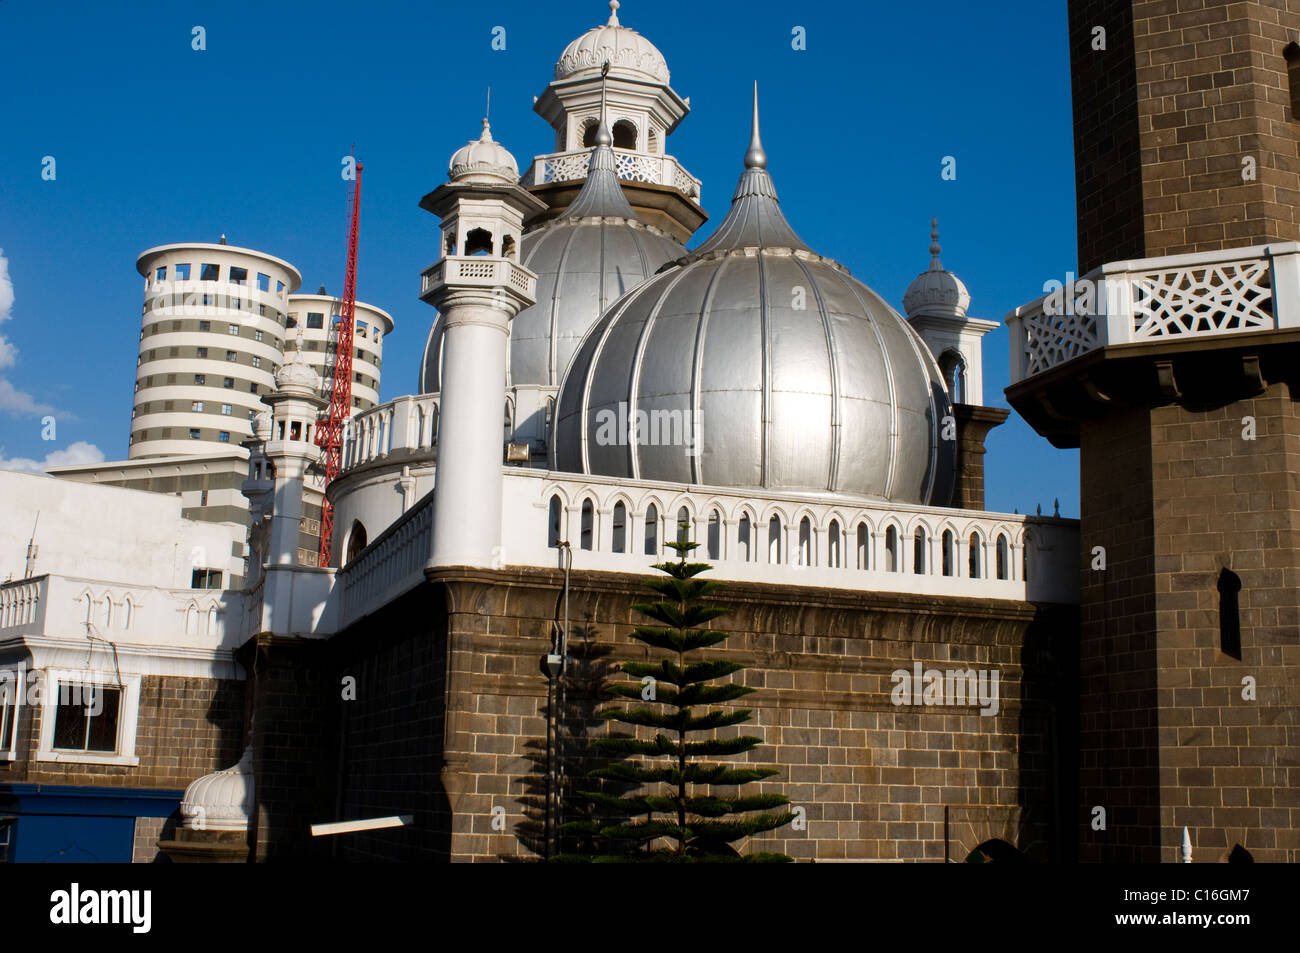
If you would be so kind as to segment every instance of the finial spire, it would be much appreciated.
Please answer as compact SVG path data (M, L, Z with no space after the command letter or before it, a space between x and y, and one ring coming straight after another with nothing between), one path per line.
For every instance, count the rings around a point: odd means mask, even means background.
M489 86L487 88L485 112L485 116L484 118L486 122L490 115L490 95L491 91Z
M607 22L607 26L612 26L617 27L621 25L617 16L617 11L620 6L619 0L610 0L609 5L611 13L609 20Z
M595 138L595 146L607 145L612 145L613 140L606 121L606 78L610 68L610 63L607 59L603 64L601 70L601 105L597 131ZM612 0L612 5L617 6L617 0Z
M479 142L492 142L493 140L491 135L489 122L486 116L482 121L482 131Z
M757 93L757 84L755 80L753 91L753 103L751 141L745 156L745 168L750 169L766 169L767 158L761 142L759 130L759 117Z
M939 257L941 251L941 247L938 240L939 236L937 220L937 217L933 217L931 223L932 227L931 236L932 241L929 250L932 256L929 271L940 271L944 270Z

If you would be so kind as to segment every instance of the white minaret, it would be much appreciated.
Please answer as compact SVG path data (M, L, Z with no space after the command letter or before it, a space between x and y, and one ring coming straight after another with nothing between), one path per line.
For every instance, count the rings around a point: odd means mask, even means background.
M314 430L318 414L326 403L320 396L321 379L305 361L301 349L295 349L289 362L285 363L275 375L276 391L262 399L272 407L269 436L259 452L250 453L250 476L255 477L246 485L255 493L268 476L272 482L270 509L270 532L261 557L266 565L298 565L299 537L303 512L303 489L308 468L320 462L321 450L314 441ZM256 477L256 468L259 463L270 468L269 474L264 471L260 482ZM314 566L316 557L314 552L307 564ZM250 495L250 502L258 502Z
M937 219L932 219L931 264L911 284L904 295L903 303L909 321L929 346L943 374L952 402L961 404L982 405L982 336L1000 326L998 322L979 319L966 315L971 299L966 286L956 275L944 268L940 260Z
M501 522L504 452L502 417L510 320L535 301L536 275L517 263L523 220L544 210L546 205L519 186L517 164L509 152L493 141L485 118L481 137L458 150L450 161L449 182L422 198L421 207L441 218L441 258L423 273L421 298L442 312L444 329L431 566L497 567L502 563Z

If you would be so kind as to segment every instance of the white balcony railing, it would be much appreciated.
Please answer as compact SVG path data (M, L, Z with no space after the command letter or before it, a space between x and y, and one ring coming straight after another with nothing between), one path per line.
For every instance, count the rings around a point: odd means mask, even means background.
M510 286L530 297L535 296L536 275L511 260L481 256L447 256L422 271L421 296L437 286L448 283L488 288Z
M384 458L396 450L430 450L436 445L438 425L439 396L435 394L404 396L355 414L345 424L343 434L342 467L344 471Z
M693 176L672 156L614 149L617 176L622 180L669 186L696 202L700 203L701 181ZM521 178L521 185L527 186L581 180L586 178L592 150L585 149L537 156Z
M383 606L423 582L425 567L431 555L433 520L433 494L429 493L371 543L338 573L335 583L340 593L338 627L340 631L358 619Z
M1286 328L1300 328L1300 243L1279 243L1271 245L1108 263L1011 312L1006 319L1010 332L1010 381L1012 385L1066 363L1099 348L1113 345L1161 342L1182 338L1233 335Z

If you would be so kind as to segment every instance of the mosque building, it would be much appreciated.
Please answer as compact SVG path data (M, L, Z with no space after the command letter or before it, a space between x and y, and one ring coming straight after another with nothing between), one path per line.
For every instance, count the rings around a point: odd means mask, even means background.
M989 512L984 505L984 439L1010 412L986 404L981 338L999 325L971 314L972 293L943 262L936 220L924 266L896 308L823 249L810 248L788 222L761 137L758 95L735 108L736 183L727 214L702 237L701 183L666 149L688 110L657 47L621 22L616 0L607 19L566 46L533 109L554 129L554 149L522 169L485 120L418 205L438 222L418 296L431 309L416 393L358 406L345 426L342 473L330 484L336 565L318 566L302 549L321 452L311 433L328 401L319 361L281 325L272 383L242 436L247 561L241 585L214 596L211 621L169 638L168 619L187 610L172 570L136 571L139 595L161 605L148 640L97 627L97 590L39 570L0 587L0 668L74 669L64 680L121 690L113 716L1 694L0 798L12 853L35 860L50 840L49 786L75 788L101 844L116 838L140 859L263 861L287 858L454 861L540 860L560 852L589 741L602 734L600 679L646 650L630 637L655 568L684 537L723 584L728 638L711 656L741 663L751 722L718 734L761 736L746 765L777 770L752 788L788 797L800 820L735 845L816 862L1175 859L1186 838L1201 859L1300 860L1294 726L1297 703L1296 601L1246 557L1193 536L1168 544L1196 518L1245 530L1278 508L1296 521L1296 490L1276 478L1280 447L1296 433L1290 353L1300 301L1295 227L1270 221L1249 237L1107 255L1105 229L1083 213L1111 181L1079 180L1090 280L1119 282L1113 310L1055 313L1047 296L1011 312L1012 404L1049 441L1083 450L1083 519ZM1250 403L1269 448L1243 459L1237 509L1169 514L1200 491L1170 482L1175 461L1192 462L1218 399ZM185 783L168 742L170 699L187 711ZM1075 98L1076 121L1103 112L1111 87L1097 83ZM930 674L983 687L978 694L920 691ZM1296 566L1295 530L1273 528L1274 557ZM86 597L85 621L51 610L51 598ZM116 650L72 655L91 633ZM1248 674L1260 688L1248 703L1230 691ZM1189 303L1190 286L1220 288L1214 302ZM1213 323L1226 294L1240 317ZM1129 20L1112 35L1146 44ZM1162 334L1142 322L1158 299ZM393 320L374 307L385 343ZM1095 4L1121 19L1128 3Z

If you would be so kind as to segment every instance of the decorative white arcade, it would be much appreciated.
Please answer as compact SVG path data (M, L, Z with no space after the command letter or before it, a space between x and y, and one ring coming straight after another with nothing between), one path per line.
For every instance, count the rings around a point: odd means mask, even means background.
M432 450L437 442L440 397L436 393L416 396L403 396L352 416L345 424L342 466L344 471L370 463L398 450Z
M1300 326L1300 244L1291 242L1104 264L1055 292L1013 310L1006 318L1010 331L1010 376L1012 385L1107 345L1151 342L1179 337L1232 335Z
M1070 602L1078 599L1078 523L1073 520L899 505L841 496L832 501L794 495L755 495L754 491L716 488L688 489L676 484L625 481L506 467L497 565L555 568L561 565L560 541L570 543L574 569L653 574L652 564L675 556L665 543L677 534L679 520L690 523L690 538L701 543L695 557L714 564L712 578L854 590L1039 602ZM344 627L421 583L431 541L433 494L428 494L339 572L341 591L339 626Z

